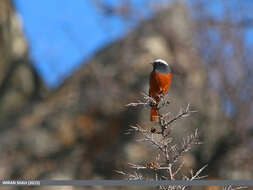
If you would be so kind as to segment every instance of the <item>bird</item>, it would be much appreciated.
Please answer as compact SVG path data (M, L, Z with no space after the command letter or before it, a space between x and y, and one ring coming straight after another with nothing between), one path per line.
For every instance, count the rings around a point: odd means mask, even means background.
M156 59L153 63L152 61L153 69L153 70L150 75L150 81L149 96L155 100L156 102L155 104L151 105L150 120L150 121L154 122L158 122L159 120L158 104L159 104L161 95L166 95L168 91L170 88L172 80L172 73L171 66L165 61L161 59Z

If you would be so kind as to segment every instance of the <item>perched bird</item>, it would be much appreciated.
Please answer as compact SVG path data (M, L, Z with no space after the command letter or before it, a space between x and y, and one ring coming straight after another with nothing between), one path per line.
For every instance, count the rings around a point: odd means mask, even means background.
M157 59L152 63L153 67L153 70L150 75L150 83L149 96L153 98L156 102L157 103L153 105L151 109L150 120L154 122L158 122L159 120L159 114L157 106L160 101L160 95L165 95L168 91L170 87L172 79L171 68L169 64L165 61L161 59Z

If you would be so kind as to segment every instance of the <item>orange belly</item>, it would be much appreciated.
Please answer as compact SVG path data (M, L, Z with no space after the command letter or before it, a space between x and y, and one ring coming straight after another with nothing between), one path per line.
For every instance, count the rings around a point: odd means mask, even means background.
M161 94L163 94L165 95L168 91L170 87L172 79L171 73L167 74L160 74L153 72L152 72L150 76L150 84L149 95L157 101L159 100L159 97L157 97Z
M159 120L159 115L157 107L157 103L158 104L160 100L159 95L163 94L164 95L167 93L170 87L172 78L171 73L167 74L160 74L153 72L152 72L150 76L150 83L149 96L155 99L156 103L156 105L151 108L151 112L150 119L152 121L158 122Z

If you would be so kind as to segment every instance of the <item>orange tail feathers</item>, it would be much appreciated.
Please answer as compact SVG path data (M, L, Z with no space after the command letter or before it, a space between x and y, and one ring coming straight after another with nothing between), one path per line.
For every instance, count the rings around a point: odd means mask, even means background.
M151 110L150 119L152 122L158 122L159 120L159 114L157 109L156 108L152 108Z

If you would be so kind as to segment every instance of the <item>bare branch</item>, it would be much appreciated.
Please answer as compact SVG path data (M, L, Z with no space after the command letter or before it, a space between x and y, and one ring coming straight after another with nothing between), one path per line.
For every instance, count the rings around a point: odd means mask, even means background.
M187 117L192 113L196 113L198 111L192 110L190 110L190 104L188 104L185 110L181 111L180 112L179 114L172 119L168 121L168 122L164 124L166 128L174 122L179 119Z
M143 94L143 100L139 100L138 102L134 103L130 103L125 106L129 107L144 106L150 106L150 107L157 104L155 100L151 97L145 93L141 93Z
M193 145L200 144L198 140L199 135L197 128L194 133L181 139L182 144L174 143L173 137L171 131L173 127L167 128L171 125L177 120L187 117L192 113L195 113L196 111L190 109L190 104L188 104L186 108L178 113L175 117L170 120L169 121L168 117L170 113L160 114L158 124L161 130L162 131L157 131L157 127L153 127L149 130L144 129L138 125L136 126L132 126L127 132L136 132L141 134L142 138L137 140L147 142L154 146L157 151L156 160L149 162L145 165L141 165L133 164L129 163L129 167L139 172L145 172L145 174L153 171L153 178L156 180L160 180L164 179L169 180L177 180L176 177L181 176L181 179L186 180L202 179L207 176L200 176L200 173L207 167L206 165L200 169L195 173L191 172L191 176L178 175L185 164L179 162L179 158L181 157L192 148ZM171 103L166 99L166 95L159 95L159 104L156 103L154 99L150 97L146 94L144 94L143 101L139 101L135 103L128 104L127 106L137 106L142 105L151 107L155 106L159 109ZM186 189L186 187L182 186L159 186L158 189L171 190L179 190ZM128 178L136 179L140 176L138 176L129 173ZM118 173L126 175L123 171ZM149 170L149 172L146 171Z

